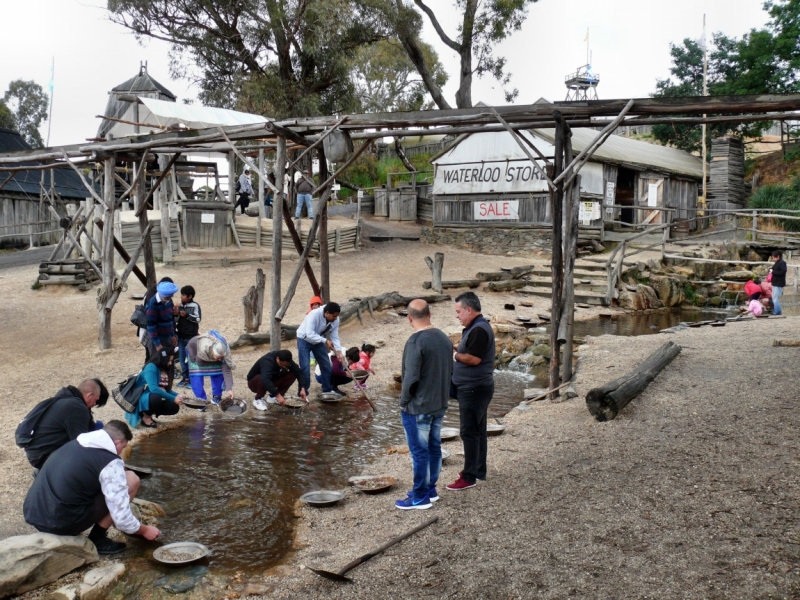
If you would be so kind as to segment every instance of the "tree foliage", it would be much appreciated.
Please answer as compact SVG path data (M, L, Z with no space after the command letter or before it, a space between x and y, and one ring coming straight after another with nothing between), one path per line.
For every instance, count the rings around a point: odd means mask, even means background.
M421 77L405 52L400 42L394 39L388 39L360 48L355 55L352 74L359 112L381 112L427 110L435 107ZM446 83L448 77L434 49L424 42L420 42L420 49L436 83L440 87Z
M739 39L719 33L713 34L713 42L708 52L707 86L709 96L795 92L800 90L800 45L797 37L800 32L800 0L781 0L774 2L764 4L771 17L766 29L753 29ZM671 78L657 81L655 97L699 96L703 94L703 50L695 40L685 38L682 45L671 45L670 52L672 57ZM653 127L653 134L660 142L691 151L700 150L701 142L701 126L680 126L658 125ZM707 130L708 139L725 135L741 137L757 137L771 125L767 122L745 124L723 123L708 125Z
M172 44L170 68L173 77L189 78L200 87L200 100L207 105L235 108L277 117L336 113L352 110L356 102L350 71L352 62L359 48L378 42L391 34L383 9L386 0L202 0L107 0L111 20L129 29L141 40L147 38L164 40Z
M444 44L459 54L460 60L460 71L459 88L456 94L456 104L458 108L472 107L471 89L473 76L481 77L488 74L500 82L505 88L510 82L511 74L505 71L506 59L495 54L496 46L514 32L519 30L526 19L528 7L539 0L454 0L459 19L456 36L452 37L446 33L434 11L422 0L414 0L414 4L425 13ZM517 97L518 89L505 90L506 101L511 102ZM435 90L429 88L432 95L436 99ZM449 108L438 103L441 108ZM402 0L395 0L399 5Z
M48 97L41 86L33 81L17 80L11 82L0 104L0 123L11 123L9 128L17 130L26 142L35 148L42 147L44 144L38 129L42 122L47 119ZM7 111L11 116L11 121L3 114Z
M13 114L11 111L2 99L0 99L0 127L8 129L15 129L16 125Z

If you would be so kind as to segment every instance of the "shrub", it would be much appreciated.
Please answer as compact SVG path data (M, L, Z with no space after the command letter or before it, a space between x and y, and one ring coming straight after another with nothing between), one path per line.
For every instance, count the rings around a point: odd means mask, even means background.
M777 185L769 185L756 189L747 205L751 208L783 210L800 210L800 177L793 179L789 186ZM777 222L784 231L800 232L800 221L796 220L782 219L776 219ZM796 216L800 216L799 212Z

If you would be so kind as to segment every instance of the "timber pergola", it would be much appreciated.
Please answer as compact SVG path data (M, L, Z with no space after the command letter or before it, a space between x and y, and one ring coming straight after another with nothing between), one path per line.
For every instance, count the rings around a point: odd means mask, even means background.
M600 100L457 109L294 118L249 125L174 131L59 147L0 154L0 173L17 171L25 163L38 162L37 169L72 168L83 178L88 191L103 210L103 222L111 224L124 199L133 198L143 240L119 277L114 270L114 249L118 243L110 226L103 227L101 243L91 242L101 250L102 287L98 293L99 345L102 350L111 347L111 312L127 276L133 271L139 250L144 252L147 286L156 284L146 213L147 205L162 182L174 177L178 155L217 152L228 155L230 166L234 155L259 174L257 242L259 246L265 186L273 191L270 333L271 349L280 348L281 323L304 271L315 293L329 302L330 279L327 237L327 205L334 179L348 169L375 139L424 135L458 135L507 131L547 182L550 190L553 235L550 388L554 397L561 382L572 378L572 324L574 309L573 271L576 253L580 169L619 125L693 125L725 122L736 123L798 119L800 108L800 94ZM315 152L319 161L318 180L314 181L310 169L300 175L312 181L321 200L304 247L294 227L284 197L285 173L293 174L303 160ZM328 173L323 141L337 130L362 143L332 174ZM300 259L283 296L281 276L282 228L285 223ZM555 157L548 159L518 131L545 128L555 129ZM573 156L570 131L577 127L598 129L596 139L577 156ZM321 264L319 283L307 259L317 235L319 239ZM145 181L147 162L160 155L159 174L148 193ZM100 175L102 194L97 193L80 168L92 164ZM133 164L130 183L120 178L115 171L118 160ZM275 185L268 180L264 152L275 153ZM77 237L66 231L64 236L72 246L78 246L81 229ZM127 189L117 196L116 185L120 181ZM564 344L563 372L560 348Z

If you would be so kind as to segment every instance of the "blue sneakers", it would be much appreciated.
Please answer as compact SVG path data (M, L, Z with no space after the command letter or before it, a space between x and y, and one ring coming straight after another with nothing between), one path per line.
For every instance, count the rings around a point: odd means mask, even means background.
M430 490L428 495L431 502L436 502L439 500L439 496L437 492L436 487L435 486L430 489Z
M432 507L431 499L427 496L424 499L414 500L411 496L401 500L397 500L395 503L396 508L403 510L418 509L428 509Z

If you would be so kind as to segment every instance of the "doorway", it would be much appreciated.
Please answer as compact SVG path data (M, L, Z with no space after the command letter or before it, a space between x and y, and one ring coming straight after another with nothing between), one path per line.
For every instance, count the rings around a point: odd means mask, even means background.
M619 167L617 177L616 196L615 200L616 204L623 207L620 210L620 221L632 225L637 222L634 207L635 203L634 198L634 190L636 175L635 171L625 168Z

